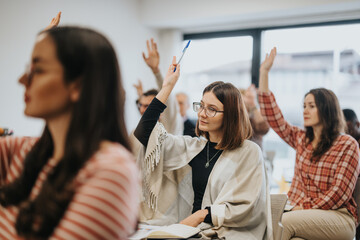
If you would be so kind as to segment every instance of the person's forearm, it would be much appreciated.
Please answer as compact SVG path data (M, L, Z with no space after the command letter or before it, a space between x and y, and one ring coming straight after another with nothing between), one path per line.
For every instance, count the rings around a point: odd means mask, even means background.
M161 102L164 104L165 104L175 85L180 75L180 65L177 66L176 63L176 57L173 57L173 60L163 81L163 83L161 89L157 95L156 98Z
M160 71L156 72L153 71L156 81L156 83L158 87L158 89L161 89L163 84L163 80L164 80L162 75L161 75Z
M271 92L269 93L259 91L258 95L259 99L259 103L261 107L261 113L267 121L267 122L276 133L287 143L292 147L295 148L297 143L298 133L303 131L302 129L296 126L291 125L285 120L283 115L280 109L277 104L274 96Z
M156 98L164 104L165 104L172 91L174 86L172 85L168 85L161 88L161 89L157 95L156 94Z
M268 80L268 76L269 72L265 70L260 70L259 87L259 91L264 92L269 92L270 90L269 91Z
M156 74L160 72L159 68L157 67L155 68L151 68L151 69L154 75L155 74Z
M253 118L255 125L256 125L254 130L257 132L259 132L261 134L266 134L269 130L270 128L265 119L261 114L259 109L256 108L252 113L253 114Z

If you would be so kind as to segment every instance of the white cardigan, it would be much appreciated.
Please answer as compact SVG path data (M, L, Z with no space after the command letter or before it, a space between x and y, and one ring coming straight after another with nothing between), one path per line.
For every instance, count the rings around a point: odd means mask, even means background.
M228 239L272 239L271 207L266 174L261 151L258 145L246 139L240 148L233 150L225 150L215 164L208 180L203 199L202 209L210 205L213 226L203 223L198 226L203 229L208 229L203 231L204 236L211 236L215 234L219 237L224 237ZM162 225L177 222L190 215L194 196L191 181L191 172L188 164L205 146L208 141L204 138L192 138L188 136L175 136L167 133L161 124L157 123L150 136L147 148L143 148L138 160L143 172L143 202L141 206L140 221L152 224ZM172 173L169 179L165 172L177 170L177 174Z
M166 130L170 133L176 135L183 135L184 127L184 123L183 119L180 114L178 102L173 94L171 94L168 99L166 103L167 107L163 113L159 121L163 124ZM142 145L134 135L134 130L130 133L129 137L131 142L133 155L137 156L140 149ZM161 89L163 81L163 78L160 72L155 74L156 82L159 89Z

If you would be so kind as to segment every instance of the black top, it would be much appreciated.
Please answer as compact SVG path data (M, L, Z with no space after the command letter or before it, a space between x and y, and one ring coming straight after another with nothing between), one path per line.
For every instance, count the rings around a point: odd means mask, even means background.
M217 160L221 154L223 150L218 150L214 148L218 143L208 142L203 150L194 158L188 163L192 168L192 183L194 194L193 213L201 209L202 202L204 193L206 188L209 176ZM212 159L209 163L209 166L206 168L205 166L207 162L207 151L209 147L209 160Z
M203 150L188 163L192 168L192 183L194 194L193 213L201 209L202 202L204 193L206 188L209 176L215 164L222 152L222 150L215 149L216 143L208 142ZM141 143L145 146L147 145L150 135L159 118L160 114L163 112L166 107L163 103L156 98L154 98L143 115L136 129L135 128L134 134ZM212 223L211 218L211 213L210 208L207 207L209 213L203 222ZM209 160L209 165L206 169L205 165ZM208 149L209 151L209 157L208 154Z

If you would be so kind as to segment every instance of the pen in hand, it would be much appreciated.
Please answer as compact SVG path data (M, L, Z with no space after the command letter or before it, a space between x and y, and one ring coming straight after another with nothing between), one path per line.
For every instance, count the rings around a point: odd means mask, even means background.
M191 41L190 39L184 48L182 52L182 54L177 63L177 65L179 65L188 47ZM174 73L176 70L176 66L174 69Z

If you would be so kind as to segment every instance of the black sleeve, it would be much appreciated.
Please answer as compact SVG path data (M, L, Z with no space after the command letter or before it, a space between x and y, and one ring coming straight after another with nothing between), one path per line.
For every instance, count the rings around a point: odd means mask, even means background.
M145 146L147 146L148 140L152 131L156 124L159 118L161 113L163 112L166 107L166 105L164 104L155 97L150 104L143 115L138 124L134 132L135 137Z
M209 212L206 216L204 220L205 223L214 224L212 223L211 212L211 208L209 207L204 208L207 209Z

